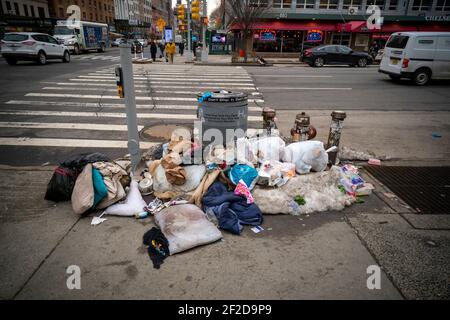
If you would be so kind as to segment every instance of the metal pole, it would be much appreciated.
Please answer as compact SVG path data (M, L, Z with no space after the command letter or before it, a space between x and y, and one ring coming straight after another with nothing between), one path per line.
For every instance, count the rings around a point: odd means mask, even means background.
M207 43L206 38L206 31L207 27L203 22L202 26L203 48L201 58L202 62L207 62L208 58L208 52L206 44ZM207 17L207 0L203 0L203 16L206 17Z
M334 146L339 147L339 146L344 119L346 118L346 113L343 111L333 111L331 115L332 119L330 127L329 135L327 145L327 149ZM332 165L336 164L337 155L338 151L329 152L329 161Z
M120 58L123 77L124 96L126 109L128 134L128 150L131 160L131 178L133 176L140 159L139 137L137 119L133 73L133 67L130 49L131 49L131 45L127 43L120 45Z
M191 42L192 38L191 31L191 0L187 0L187 14L188 16L187 23L188 21L187 28L188 33L187 38L188 36L187 43L188 49L186 55L186 60L189 62L191 62L193 58L192 57Z

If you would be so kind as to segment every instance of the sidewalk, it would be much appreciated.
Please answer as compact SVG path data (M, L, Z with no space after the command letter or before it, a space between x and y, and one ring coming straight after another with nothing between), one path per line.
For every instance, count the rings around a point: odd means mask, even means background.
M80 219L73 214L70 203L54 203L43 200L47 183L52 173L52 167L23 168L0 166L2 176L1 185L0 263L3 267L0 277L0 298L7 299L234 299L449 299L450 227L449 216L417 216L398 199L391 199L384 194L390 191L375 181L376 191L362 204L355 204L341 212L316 213L309 216L265 216L264 231L256 235L247 227L240 237L223 232L223 241L190 250L167 258L159 270L154 269L142 244L142 235L153 226L152 219L140 220L112 217L99 226L90 226L91 217ZM449 112L362 112L348 111L340 144L360 149L366 149L396 158L391 164L447 165L450 141ZM324 141L328 134L331 110L310 112L311 122L318 130L318 139ZM366 270L369 265L381 265L382 271L381 290L368 290L366 286L367 275ZM81 290L68 290L66 268L70 265L81 266ZM288 134L295 118L295 111L277 111L279 129L284 134ZM431 132L439 132L443 137L433 141ZM430 240L437 246L426 245ZM368 182L372 180L370 176L364 175Z

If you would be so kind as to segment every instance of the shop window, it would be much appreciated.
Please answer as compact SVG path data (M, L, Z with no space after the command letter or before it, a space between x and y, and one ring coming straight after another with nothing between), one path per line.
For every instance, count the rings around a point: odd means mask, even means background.
M385 0L367 0L366 8L368 8L370 6L375 5L379 7L381 9L379 10L384 10L385 4Z
M431 10L432 2L434 1L430 0L414 0L412 8L413 11L427 11Z
M397 10L398 4L398 0L390 0L389 9L390 10Z
M296 7L299 8L311 8L313 9L315 5L315 0L297 0L297 4Z
M450 0L437 0L436 6L436 10L439 11L450 11Z
M332 43L333 45L337 45L350 46L351 38L351 33L333 33L332 36Z
M362 0L344 0L343 3L343 9L348 9L352 7L356 7L357 9L361 9L361 4Z
M320 0L320 9L337 9L338 7L339 0Z
M302 31L280 31L262 30L255 33L253 39L253 47L254 51L261 52L280 52L287 53L300 52L302 45L302 41L304 34Z
M273 7L276 8L291 8L292 2L292 0L274 0L273 3Z

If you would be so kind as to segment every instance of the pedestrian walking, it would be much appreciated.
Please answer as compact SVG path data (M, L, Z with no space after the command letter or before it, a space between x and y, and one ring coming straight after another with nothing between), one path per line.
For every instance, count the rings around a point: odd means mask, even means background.
M162 41L159 43L159 48L161 52L160 54L160 58L163 58L165 49L163 44Z
M157 47L157 46L154 40L152 40L150 44L150 51L151 57L154 62L156 61Z
M184 44L182 41L179 45L179 51L181 56L183 56L184 50Z
M174 60L174 55L176 51L176 46L174 42L172 41L167 44L165 49L166 51L167 56L170 63L173 64Z

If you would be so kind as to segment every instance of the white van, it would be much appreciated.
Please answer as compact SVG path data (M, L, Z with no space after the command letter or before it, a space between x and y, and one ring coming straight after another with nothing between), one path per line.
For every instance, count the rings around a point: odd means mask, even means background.
M425 85L432 79L450 79L450 32L398 32L391 35L385 47L383 57L378 71L389 75L394 80L405 78L411 79L418 85Z

